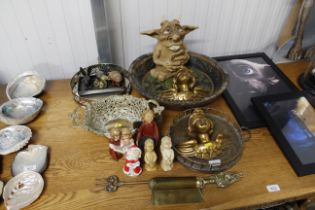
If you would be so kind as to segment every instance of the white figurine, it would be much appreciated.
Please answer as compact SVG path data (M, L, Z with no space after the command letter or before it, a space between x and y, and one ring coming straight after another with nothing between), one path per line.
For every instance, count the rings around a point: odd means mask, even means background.
M133 145L134 145L134 139L133 141L131 130L128 128L122 128L121 131L121 133L120 146L124 148L128 148L127 149Z
M161 164L160 162L161 168L165 171L169 171L173 168L174 152L172 148L172 145L171 138L167 136L165 136L161 139L160 152L162 157Z
M132 145L134 146L129 147L125 154L125 162L123 167L123 171L126 175L131 176L138 176L142 172L142 168L140 167L140 163L139 159L141 158L141 151L136 145Z
M149 138L150 139L145 140L144 148L145 152L144 159L145 165L145 169L148 171L152 171L156 170L156 166L157 156L154 150L154 145L155 145L153 140Z
M122 128L121 127L120 136L119 142L117 139L115 144L110 142L109 146L111 150L118 153L125 154L128 149L132 146L134 145L134 141L132 137L132 134L129 128L124 128L126 127ZM117 145L118 144L120 145Z

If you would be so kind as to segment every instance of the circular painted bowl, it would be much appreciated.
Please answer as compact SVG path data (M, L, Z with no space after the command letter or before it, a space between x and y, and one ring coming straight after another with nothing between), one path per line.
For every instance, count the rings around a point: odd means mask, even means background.
M203 159L195 157L186 157L181 154L175 146L193 138L188 134L188 125L188 120L194 109L184 111L178 116L176 118L170 128L169 133L172 140L174 150L178 161L185 166L191 169L210 173L223 171L231 167L240 159L243 150L244 138L244 133L236 123L229 119L222 113L213 109L208 109L204 108L205 116L213 122L214 126L214 131L211 137L212 138L218 135L218 134L222 134L223 136L221 147L221 153L214 157L210 159Z
M162 82L161 82L154 78L150 74L150 70L155 67L152 57L152 53L143 55L136 59L131 65L129 69L132 82L134 88L138 90L141 94L147 98L156 100L162 105L168 108L173 109L184 109L196 107L204 106L215 100L219 96L222 94L227 87L228 83L228 76L218 64L215 60L203 55L195 53L190 52L190 59L186 66L192 70L197 82L195 85L202 88L208 92L206 96L198 100L167 100L163 98L159 97L160 93L165 90L171 87L172 82L172 78L170 78Z

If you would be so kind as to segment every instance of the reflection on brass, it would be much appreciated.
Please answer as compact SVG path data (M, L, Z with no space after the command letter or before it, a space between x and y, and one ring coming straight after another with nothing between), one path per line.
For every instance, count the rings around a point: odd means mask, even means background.
M131 122L125 119L115 119L110 121L106 124L106 126L107 130L111 130L113 128L127 128L132 129L133 126Z
M300 97L297 102L295 109L294 108L293 112L298 119L303 123L309 132L315 134L315 113L314 109L310 103L309 103L305 97Z
M198 28L194 26L190 26L186 25L182 26L179 21L175 19L176 20L170 21L166 20L160 23L161 28L147 31L141 33L141 34L150 36L158 40L153 53L153 60L156 65L156 67L150 70L151 76L159 80L159 81L163 81L169 78L175 74L182 69L184 65L189 61L189 55L187 49L183 42L185 35L194 30Z
M299 83L301 87L309 93L313 95L315 95L315 45L310 49L307 51L310 52L310 62L304 73L299 77ZM313 51L310 51L311 50Z
M288 58L292 60L298 60L302 58L303 56L302 42L306 20L307 20L312 9L313 3L314 5L314 0L303 0L303 2L300 9L298 19L296 24L294 45L293 46L290 50L288 54ZM306 53L305 57L309 57L309 54L311 54L311 51L315 52L315 51L313 51L315 47L315 44L311 49L313 48L313 50L309 51Z
M162 92L161 91L160 97L161 99L172 100L178 100L182 101L191 100L199 100L206 96L208 93L209 95L208 91L207 91L202 88L198 86L196 86L196 79L191 70L190 70L185 67L183 69L179 71L173 79L172 82L172 88L169 89Z
M188 120L188 131L189 135L196 139L186 141L176 146L179 151L183 156L188 157L197 157L203 159L209 159L213 158L221 153L221 149L222 141L224 137L223 134L218 134L214 140L210 140L212 135L214 126L213 122L208 118L205 115L204 111L200 108L196 108L191 115Z
M203 201L202 190L207 184L216 184L218 187L223 188L227 187L236 182L239 181L242 176L242 173L230 172L222 172L217 174L211 175L207 177L193 177L195 176L187 177L156 177L148 181L128 182L121 182L117 176L113 175L105 178L97 179L98 182L95 184L103 187L99 190L105 190L108 192L116 192L120 186L129 185L148 184L152 191L152 202L154 205L186 203L199 202Z

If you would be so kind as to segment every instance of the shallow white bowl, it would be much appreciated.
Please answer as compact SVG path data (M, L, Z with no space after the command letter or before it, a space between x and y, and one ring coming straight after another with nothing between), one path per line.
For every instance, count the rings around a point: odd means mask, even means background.
M21 97L23 98L18 98L10 100L6 102L0 106L0 121L8 125L12 125L25 124L33 120L39 113L43 105L43 101L40 99L35 98L31 97Z
M27 171L22 173L21 173L8 181L4 188L3 195L4 203L7 209L11 209L13 210L20 209L29 205L37 199L40 195L43 189L44 185L44 181L42 177L39 173L31 171Z
M13 81L9 82L6 88L6 94L9 99L17 98L22 97L30 97L38 95L44 90L46 82L46 80L36 72L32 71L28 71L21 74L16 77Z
M34 145L30 144L26 150L21 151L17 153L11 167L12 171L12 175L15 176L25 171L34 171L40 173L42 173L46 168L47 167L48 147L43 145Z
M15 126L10 126L0 130L0 155L6 155L15 152L19 150L26 145L32 136L32 134L31 129L26 126L18 125L13 125Z

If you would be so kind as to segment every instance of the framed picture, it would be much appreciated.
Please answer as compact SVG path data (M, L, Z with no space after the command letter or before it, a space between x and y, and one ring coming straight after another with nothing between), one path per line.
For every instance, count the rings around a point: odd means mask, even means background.
M253 98L254 103L265 120L271 133L298 176L302 176L308 174L315 173L315 121L314 98L310 99L303 94L296 92L298 93L283 94Z
M226 73L229 74L229 85L223 95L225 98L240 125L249 128L255 128L265 126L264 122L257 112L252 103L251 98L260 96L284 93L293 92L297 92L298 90L294 85L281 71L271 60L265 53L257 53L253 54L219 57L215 58Z

